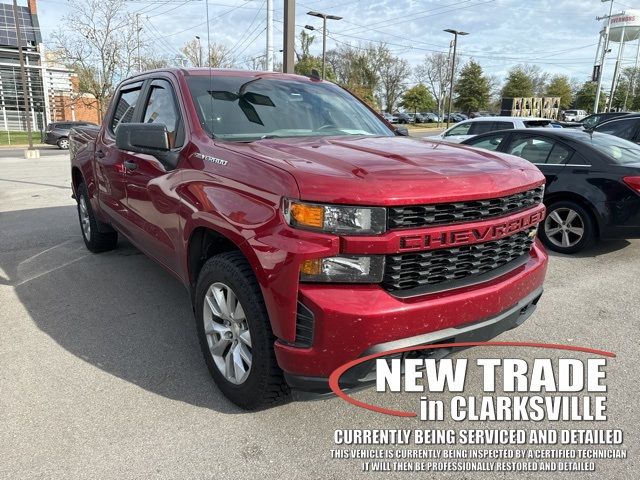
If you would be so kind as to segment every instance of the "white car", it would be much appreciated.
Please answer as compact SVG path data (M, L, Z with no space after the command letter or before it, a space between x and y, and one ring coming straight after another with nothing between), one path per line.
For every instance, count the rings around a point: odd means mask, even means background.
M425 140L440 140L455 143L459 143L476 135L499 130L512 129L521 129L537 127L549 127L553 120L533 117L479 117L477 118L462 121L452 126L438 135L434 136L424 137Z
M584 110L577 110L573 109L571 110L567 110L564 112L562 117L564 121L571 122L578 122L588 116L588 113Z

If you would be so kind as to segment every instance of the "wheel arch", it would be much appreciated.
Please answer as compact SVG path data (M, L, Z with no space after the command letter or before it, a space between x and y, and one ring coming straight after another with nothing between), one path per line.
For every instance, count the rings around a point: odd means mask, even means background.
M72 173L72 186L74 197L74 199L77 195L78 188L80 184L84 181L84 178L82 173L79 167L73 165L71 175Z
M215 255L227 252L236 251L242 254L251 266L254 274L259 279L259 272L256 272L254 264L248 256L249 252L247 248L242 248L245 243L243 238L233 239L229 236L209 226L196 226L190 233L186 251L187 255L187 266L188 284L192 302L194 298L198 277L203 266L209 258Z

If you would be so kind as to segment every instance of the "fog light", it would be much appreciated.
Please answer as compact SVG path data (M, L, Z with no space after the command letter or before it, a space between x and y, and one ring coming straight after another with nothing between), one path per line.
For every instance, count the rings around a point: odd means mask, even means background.
M384 256L338 256L319 259L307 260L302 263L300 267L300 280L306 282L332 282L355 283L378 283L382 281L385 260Z

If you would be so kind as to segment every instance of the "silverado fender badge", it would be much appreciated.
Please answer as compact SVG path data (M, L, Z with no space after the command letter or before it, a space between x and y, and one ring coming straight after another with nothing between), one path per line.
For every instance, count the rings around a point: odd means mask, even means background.
M206 161L223 166L226 166L228 163L228 161L199 153L194 153L193 156L199 159Z

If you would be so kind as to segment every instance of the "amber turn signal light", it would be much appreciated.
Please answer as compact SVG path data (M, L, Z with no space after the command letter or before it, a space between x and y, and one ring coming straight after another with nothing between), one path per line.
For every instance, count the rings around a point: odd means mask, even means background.
M322 228L324 224L324 208L318 205L314 205L297 203L291 203L290 210L291 217L297 225L318 228Z

